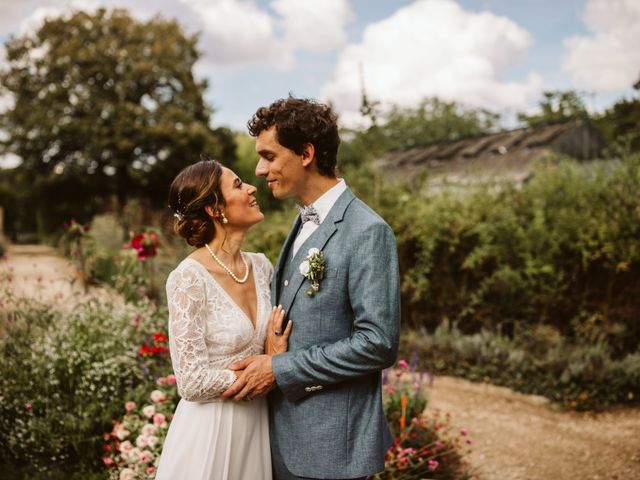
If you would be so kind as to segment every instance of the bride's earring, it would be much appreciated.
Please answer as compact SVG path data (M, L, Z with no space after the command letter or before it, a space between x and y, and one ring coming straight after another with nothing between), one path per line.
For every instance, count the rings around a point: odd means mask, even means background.
M228 222L228 220L224 214L224 213L221 212L222 223L225 224L229 223Z

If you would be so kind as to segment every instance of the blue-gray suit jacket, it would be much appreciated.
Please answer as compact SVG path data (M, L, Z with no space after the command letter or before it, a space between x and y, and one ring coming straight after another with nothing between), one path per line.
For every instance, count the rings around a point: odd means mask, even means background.
M298 476L325 479L361 477L384 470L384 455L393 441L382 406L381 370L395 363L398 347L400 315L397 249L393 232L383 219L347 189L338 199L321 225L306 241L291 261L291 248L301 224L300 217L296 218L277 263L271 287L272 303L282 305L293 323L288 352L272 357L277 386L269 395L271 443L278 451L290 472ZM320 284L320 289L312 298L304 294L310 283L300 273L298 267L313 246L323 251L325 262L325 277ZM289 260L289 278L284 278Z

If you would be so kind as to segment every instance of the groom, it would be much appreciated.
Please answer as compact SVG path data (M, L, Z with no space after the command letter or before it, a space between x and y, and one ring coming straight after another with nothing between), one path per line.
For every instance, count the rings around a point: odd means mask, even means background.
M222 397L239 400L269 393L271 445L274 475L277 480L310 478L325 479L347 479L360 478L384 470L384 456L392 441L381 400L381 370L394 364L397 352L399 329L399 279L396 244L392 230L377 214L355 196L342 179L336 178L336 157L340 141L335 116L328 106L309 100L290 97L259 109L248 123L249 131L256 139L256 150L259 156L255 174L265 177L274 196L279 199L294 197L305 207L296 219L280 254L272 281L271 296L274 305L282 305L293 325L288 352L276 356L258 355L239 362L231 368L240 371L238 379ZM311 263L311 274L324 269L315 291L310 279L304 276L310 249L322 251L323 261Z

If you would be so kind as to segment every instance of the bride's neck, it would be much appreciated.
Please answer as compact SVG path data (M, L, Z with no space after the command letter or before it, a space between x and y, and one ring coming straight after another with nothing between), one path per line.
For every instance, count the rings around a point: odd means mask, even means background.
M216 236L209 244L209 246L221 260L226 260L229 262L241 261L241 246L243 241L244 233L242 232L238 232L236 233L229 233L226 235Z

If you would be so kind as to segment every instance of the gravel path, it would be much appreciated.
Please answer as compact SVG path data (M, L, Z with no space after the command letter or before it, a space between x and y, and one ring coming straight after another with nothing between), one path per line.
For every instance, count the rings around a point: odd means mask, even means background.
M63 258L51 247L43 245L10 245L6 253L7 259L0 264L1 269L11 272L12 280L12 290L15 295L40 300L48 303L53 302L63 303L70 305L94 296L103 296L107 293L105 288L95 288L91 287L86 290L77 276L75 268L67 259Z
M429 396L429 408L451 413L453 426L467 428L474 440L470 461L477 480L502 480L539 479L543 480L588 479L627 480L640 479L640 408L629 408L600 413L585 413L558 411L543 397L518 393L506 388L483 383L476 383L457 378L443 376L436 377Z

